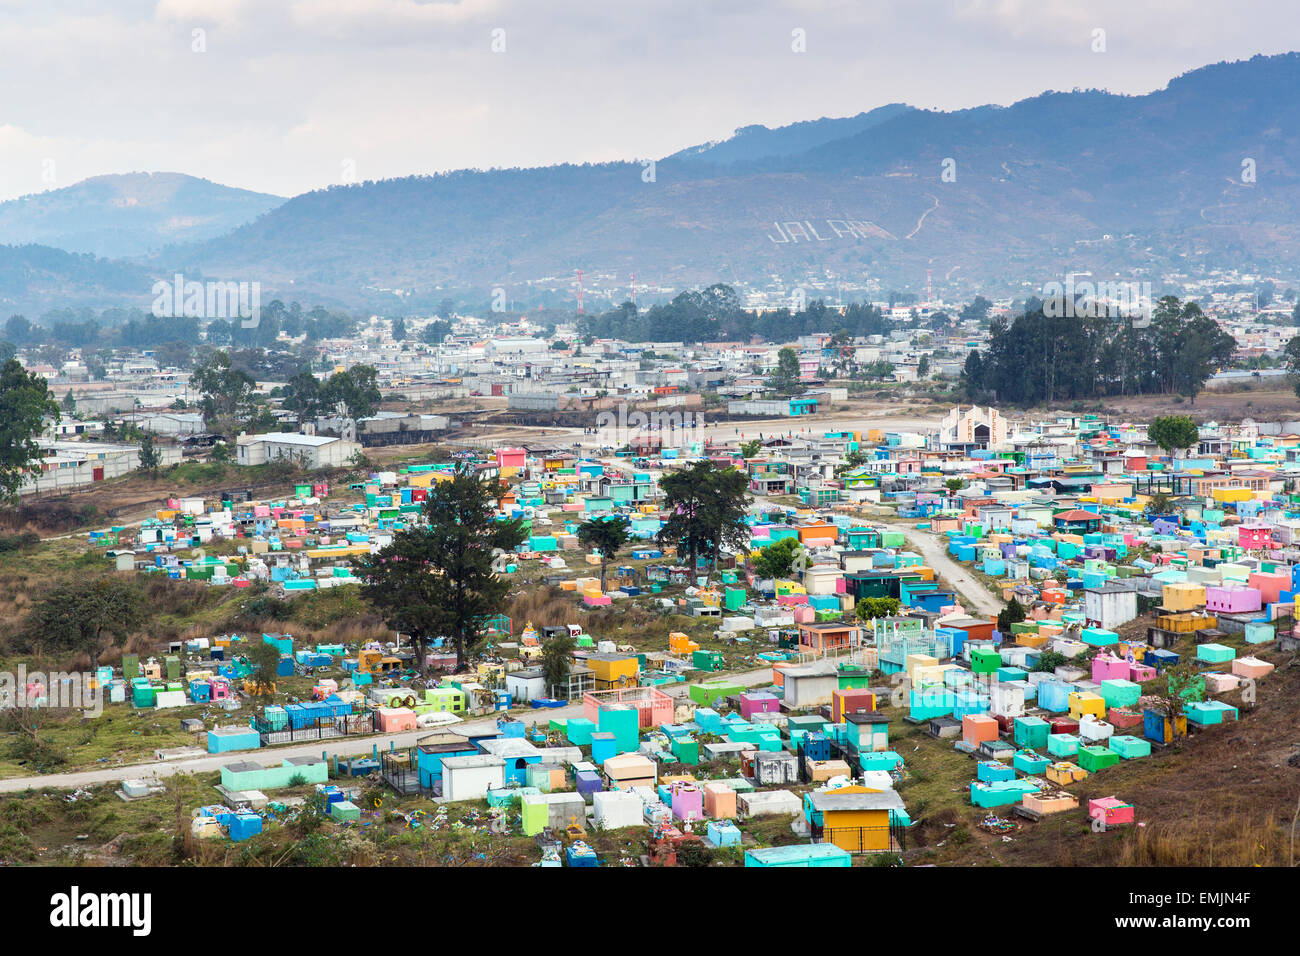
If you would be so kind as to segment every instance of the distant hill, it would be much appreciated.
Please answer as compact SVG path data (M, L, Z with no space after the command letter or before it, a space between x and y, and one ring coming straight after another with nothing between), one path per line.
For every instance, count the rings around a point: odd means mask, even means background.
M295 197L219 236L167 247L148 261L159 272L262 281L264 292L309 301L418 308L451 294L481 303L499 285L513 302L572 301L574 272L584 269L588 312L625 299L632 272L640 283L680 289L722 281L803 287L811 295L835 295L838 278L875 281L880 292L923 289L929 271L936 290L957 298L975 291L1032 294L1067 272L1091 271L1096 279L1154 280L1162 274L1202 275L1217 268L1296 275L1300 269L1300 53L1202 67L1145 96L1124 96L1100 91L1048 92L1013 104L939 113L895 104L845 119L822 119L775 129L747 126L725 141L684 149L658 162L651 178L640 162L458 172L333 187ZM91 205L91 222L104 210Z
M146 255L171 244L206 240L222 235L257 218L285 201L280 197L224 186L180 173L158 172L97 176L71 186L0 203L0 244L17 245L36 243L70 251L118 258Z
M938 286L965 281L971 288L1038 286L1069 271L1093 270L1097 277L1148 278L1158 271L1295 268L1300 222L1300 53L1203 67L1144 97L1089 91L1045 94L1013 104L945 113L892 106L844 120L822 120L774 130L747 128L726 141L682 151L658 162L653 182L643 182L641 163L462 172L341 187L300 196L227 236L178 252L205 273L263 273L270 278L356 290L488 289L501 284L513 296L528 279L567 287L576 268L587 272L589 290L626 285L626 277L680 287L781 275L787 283L834 289L824 273L876 278L887 288L921 288L930 269ZM1242 162L1254 159L1257 181L1242 182ZM942 181L946 160L956 178Z
M0 245L0 322L14 314L22 313L33 321L46 312L56 308L99 308L132 305L147 309L152 301L151 290L153 280L145 269L137 265L38 245L12 246Z

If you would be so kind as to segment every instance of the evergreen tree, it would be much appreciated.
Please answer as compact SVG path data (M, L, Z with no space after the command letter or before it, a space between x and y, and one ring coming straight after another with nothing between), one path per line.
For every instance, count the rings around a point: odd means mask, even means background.
M383 613L390 627L411 636L423 674L429 645L438 637L446 637L455 649L458 671L483 642L482 621L502 611L512 586L493 571L494 551L512 551L527 538L521 519L498 519L494 502L505 490L499 482L484 482L467 466L462 466L447 480L434 484L421 512L426 523L397 532L392 542L375 554L357 559L356 566L363 581L362 594Z

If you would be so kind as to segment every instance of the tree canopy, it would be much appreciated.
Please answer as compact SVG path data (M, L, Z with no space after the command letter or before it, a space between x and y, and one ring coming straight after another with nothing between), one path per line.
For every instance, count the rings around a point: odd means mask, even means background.
M1012 624L1024 621L1026 616L1025 608L1013 597L998 614L997 627L1000 632L1005 634Z
M787 537L760 549L758 554L753 560L755 574L761 579L775 579L789 576L794 568L798 557L804 550L796 537Z
M855 602L855 615L862 620L871 620L876 618L892 616L898 613L901 607L901 602L898 598L884 597L867 597Z
M630 521L627 517L616 515L605 517L596 517L580 525L577 530L578 541L586 548L600 550L600 581L602 593L605 589L608 563L629 540Z
M60 417L60 409L49 389L45 379L27 371L15 358L9 358L0 369L0 501L11 503L16 501L29 464L39 457L40 449L35 439L40 432L47 417L57 421Z
M676 547L679 556L687 558L692 574L696 572L699 559L704 558L710 568L715 566L722 548L742 549L748 541L748 531L744 521L749 501L746 476L732 467L718 468L710 460L693 462L688 468L665 475L660 483L669 517L658 533L657 539L662 545Z
M1198 441L1199 431L1195 422L1190 416L1163 416L1152 419L1147 428L1147 437L1171 456L1175 451L1188 448Z
M99 656L108 646L122 641L133 632L143 627L147 619L145 599L134 580L114 577L99 577L94 579L78 578L57 584L45 593L33 607L26 621L30 644L40 651L89 655L92 670L98 666Z
M568 632L546 639L542 647L541 664L545 687L548 693L563 695L570 673L573 660L572 655L576 645L576 639Z
M800 366L797 352L791 347L787 346L779 349L777 365L769 377L768 386L779 395L789 396L801 393L803 389L800 383Z
M1133 319L1074 315L1045 315L1042 302L1032 303L1034 308L1009 323L1003 316L992 319L988 348L968 354L962 378L963 389L972 400L995 399L1019 405L1119 395L1183 393L1193 399L1216 371L1230 362L1237 346L1235 339L1201 311L1197 304L1168 296L1156 303L1150 325L1136 328Z
M384 616L389 626L412 637L423 673L429 645L438 637L449 639L456 652L458 670L483 641L482 621L501 612L512 586L493 571L494 550L512 551L527 538L521 519L497 519L494 501L504 490L500 483L483 481L469 468L462 466L448 479L433 485L421 513L426 523L396 532L392 542L377 553L357 559L356 566L363 583L362 593Z
M305 370L292 377L284 388L284 407L299 414L300 418L305 420L332 414L339 409L347 417L358 418L373 415L382 398L377 382L377 371L374 366L361 364L337 373L322 381L310 372Z
M844 332L850 337L885 334L889 326L880 310L871 304L851 303L842 310L826 306L823 300L812 300L796 311L784 307L760 313L742 308L738 294L730 285L716 284L705 289L682 292L668 303L653 306L642 313L631 300L602 314L582 317L579 328L581 336L614 337L635 341L675 342L748 341L756 336L766 341L784 342L803 334Z
M190 384L202 394L199 404L207 428L229 437L248 424L257 414L256 384L244 370L234 368L229 352L218 351L197 367L191 376Z
M264 640L251 642L245 656L250 668L250 680L258 695L270 693L275 681L282 656L279 647Z

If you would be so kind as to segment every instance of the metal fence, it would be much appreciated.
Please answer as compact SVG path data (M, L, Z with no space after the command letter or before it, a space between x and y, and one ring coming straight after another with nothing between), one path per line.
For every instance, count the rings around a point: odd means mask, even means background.
M811 829L812 843L832 843L853 854L880 852L903 852L906 848L907 827L892 824L884 827L838 827L828 831L822 826L814 825Z
M363 713L332 717L319 718L307 726L299 727L284 726L276 727L262 718L253 718L252 727L259 732L263 745L277 744L304 741L333 739L348 736L375 733L373 712L367 711Z

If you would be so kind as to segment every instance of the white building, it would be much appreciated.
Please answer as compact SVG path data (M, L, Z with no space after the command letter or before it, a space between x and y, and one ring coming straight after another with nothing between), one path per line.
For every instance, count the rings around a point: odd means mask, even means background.
M546 353L549 349L549 342L539 338L534 338L514 337L516 338L498 338L490 340L487 344L485 350L486 356L490 358L513 358L525 355L540 355Z
M142 428L160 435L198 435L205 431L203 416L198 413L170 411L151 413L133 417L134 421Z
M506 673L505 682L506 689L511 695L513 700L517 702L527 702L547 696L544 677L540 668L530 668L519 671Z
M1084 613L1088 620L1098 622L1100 627L1111 630L1137 617L1137 593L1133 588L1114 583L1108 583L1100 587L1084 589Z
M976 405L963 411L959 405L948 412L941 423L939 437L941 447L958 447L993 448L1000 447L1008 440L1008 423L997 410L991 407L982 409Z
M48 492L74 488L125 475L139 468L139 446L134 444L85 441L63 441L43 438L38 441L40 448L40 458L29 465L19 493L23 495L38 492ZM155 449L158 455L160 468L181 462L182 455L178 446L158 445Z
M362 448L357 442L339 438L288 433L268 433L255 435L241 434L237 439L237 464L247 466L257 465L283 459L299 460L303 466L310 469L345 466Z
M489 789L499 789L505 786L505 762L502 758L486 754L447 757L442 760L443 782L443 797L452 802L485 798Z

